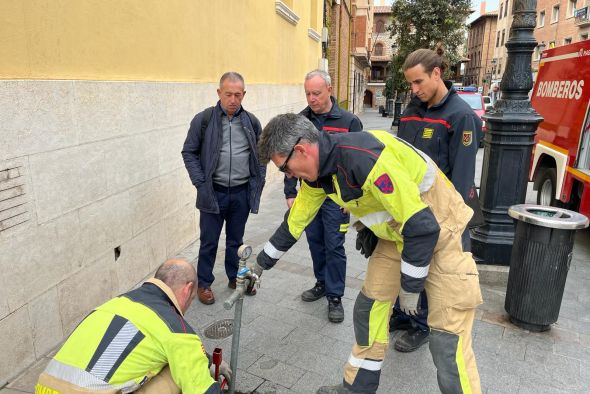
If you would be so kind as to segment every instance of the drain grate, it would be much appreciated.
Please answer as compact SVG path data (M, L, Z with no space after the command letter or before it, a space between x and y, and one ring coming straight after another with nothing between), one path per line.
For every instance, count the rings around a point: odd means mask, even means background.
M224 319L216 321L210 325L204 330L204 334L207 338L212 339L223 339L228 337L232 335L233 331L233 319Z

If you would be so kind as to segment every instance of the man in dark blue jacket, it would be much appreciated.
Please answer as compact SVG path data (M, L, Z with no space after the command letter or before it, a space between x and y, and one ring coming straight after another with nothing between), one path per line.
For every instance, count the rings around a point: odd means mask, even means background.
M314 287L303 292L301 296L303 301L310 302L315 301L326 296L328 303L328 317L331 322L338 323L344 320L344 311L340 300L344 293L346 269L346 257L344 247L345 236L351 216L330 199L326 199L315 218L305 231L313 263L314 273L316 280ZM310 120L318 130L330 133L341 133L362 131L362 123L355 115L341 109L331 95L332 90L330 75L324 71L315 70L308 73L305 78L304 87L308 106L300 113ZM297 194L297 179L285 177L284 190L289 209Z
M430 156L466 201L470 193L475 193L474 186L475 164L479 141L482 134L482 122L467 103L458 96L450 82L444 82L442 75L447 67L442 58L442 48L437 52L427 49L420 49L413 52L406 58L403 67L404 74L411 87L414 96L402 115L397 136L403 139ZM409 329L394 344L395 349L402 352L414 351L428 341L429 329L427 323L428 307L426 293L422 292L420 296L420 312L415 316L405 315L396 303L390 324L390 330L401 329ZM469 229L462 234L463 251L470 251Z
M221 77L218 92L219 99L218 104L199 113L192 120L182 151L183 159L191 180L197 191L196 207L200 210L200 245L197 268L198 282L197 296L203 304L212 304L215 300L211 287L214 280L213 269L221 230L225 221L226 231L225 270L229 281L227 286L235 289L238 264L237 248L242 244L246 222L250 212L258 213L261 193L265 182L266 166L259 162L257 154L257 144L261 128L259 120L252 114L243 109L241 103L246 92L243 76L235 72L227 72ZM253 295L257 292L253 288L248 295Z

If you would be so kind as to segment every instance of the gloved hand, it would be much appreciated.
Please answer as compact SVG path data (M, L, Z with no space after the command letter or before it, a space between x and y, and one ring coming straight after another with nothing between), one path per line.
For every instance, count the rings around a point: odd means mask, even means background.
M352 225L357 230L356 249L360 251L365 258L369 258L372 254L376 246L378 241L378 237L368 228L363 225L359 220Z
M228 363L224 360L222 360L219 366L219 373L220 377L223 376L228 382L228 386L231 381L232 375L232 371ZM215 364L211 364L210 371L211 376L214 380L215 378Z
M418 303L420 292L414 293L408 292L401 288L400 290L399 297L400 309L405 313L409 315L416 315L418 311Z
M228 383L228 386L231 381L232 377L232 371L229 364L227 362L223 360L220 365L219 372L221 376L225 377Z
M264 269L256 262L249 262L248 261L247 266L251 271L251 272L255 274L259 277L261 277L262 274Z
M256 262L250 262L246 264L248 265L247 266L253 274L257 275L259 279L260 279L264 269ZM255 285L255 281L250 281L246 291L246 293L251 293L251 292Z

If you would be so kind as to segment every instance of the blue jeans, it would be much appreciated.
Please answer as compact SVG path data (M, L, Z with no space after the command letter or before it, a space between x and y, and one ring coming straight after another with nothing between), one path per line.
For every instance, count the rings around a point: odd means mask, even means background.
M220 234L225 221L226 242L225 259L225 271L229 280L236 279L239 261L237 253L238 248L243 242L245 227L249 214L249 202L248 183L232 188L213 185L220 210L219 214L200 212L200 247L197 267L198 287L209 288L215 279L213 272Z
M336 203L329 199L326 199L315 218L307 227L305 231L313 263L314 272L317 282L324 283L325 285L326 296L342 297L344 293L346 269L346 256L344 248L345 235L350 218L350 214L345 214Z

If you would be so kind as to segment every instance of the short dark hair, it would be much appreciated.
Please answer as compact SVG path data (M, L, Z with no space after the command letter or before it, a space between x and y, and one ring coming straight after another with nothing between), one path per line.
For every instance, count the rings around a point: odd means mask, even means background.
M424 68L426 73L431 74L435 67L438 67L443 74L448 67L443 57L444 50L439 46L435 51L428 49L419 49L409 54L403 63L402 70L405 71L418 65L422 65Z

